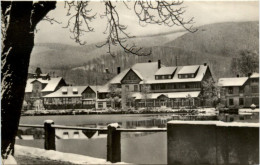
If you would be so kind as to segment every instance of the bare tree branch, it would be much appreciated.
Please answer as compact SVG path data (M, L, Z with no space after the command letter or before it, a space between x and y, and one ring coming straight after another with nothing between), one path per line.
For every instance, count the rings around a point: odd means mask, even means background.
M51 24L58 23L56 24L60 24L62 23L58 21L54 18L50 18L49 16L46 16L41 20L46 21L47 21Z
M156 24L163 25L161 24L171 27L177 25L177 26L181 26L188 31L193 33L197 31L198 30L193 28L192 24L194 24L193 18L189 19L186 22L182 16L185 12L184 7L178 7L184 3L181 1L155 1L157 2L149 1L136 1L134 7L135 12L139 19L140 26L144 26L147 24ZM142 23L145 25L140 24Z
M70 32L74 35L71 38L81 45L82 45L86 44L85 40L83 43L81 40L82 35L86 32L93 32L94 30L95 29L90 26L89 27L90 22L94 19L95 19L96 14L92 15L90 15L91 10L88 10L87 7L89 3L88 1L65 1L65 8L68 7L67 17L68 16L70 17L67 24L64 28L70 28Z
M175 26L181 26L188 31L193 33L198 30L192 27L193 22L193 18L186 20L182 17L185 12L185 8L180 6L183 4L183 1L150 1L136 1L134 4L134 9L135 13L139 19L139 24L142 26L149 24L165 25L170 27ZM151 49L149 52L143 48L139 48L134 44L130 45L130 44L127 40L135 37L127 33L127 26L121 24L119 14L116 9L116 5L110 1L104 1L105 6L105 10L104 14L99 17L107 19L107 25L104 34L107 34L107 37L104 43L96 46L99 47L108 46L108 53L113 56L112 47L119 46L127 53L139 56L146 56L151 54ZM69 28L73 36L71 38L81 45L86 44L86 42L82 40L82 36L87 32L91 32L95 30L90 26L90 22L95 18L96 14L91 16L91 10L87 9L89 2L87 1L65 1L65 8L68 8L67 16L70 16L67 25L63 28ZM131 10L130 9L127 3L123 2L127 9Z
M103 44L99 45L96 46L98 47L102 47L106 45L108 45L108 53L113 56L115 56L114 55L111 50L112 46L116 46L118 45L123 48L123 49L126 53L130 53L134 55L141 56L146 56L151 54L151 50L147 53L143 51L143 48L139 48L134 45L134 44L130 46L127 43L126 45L127 38L134 38L134 36L131 36L126 32L127 26L120 24L120 18L118 13L115 8L117 7L113 5L111 1L106 1L105 3L106 9L104 15L101 16L101 18L106 17L107 19L107 26L105 31L103 32L106 34L108 34L108 36L106 40ZM127 8L129 8L128 5Z

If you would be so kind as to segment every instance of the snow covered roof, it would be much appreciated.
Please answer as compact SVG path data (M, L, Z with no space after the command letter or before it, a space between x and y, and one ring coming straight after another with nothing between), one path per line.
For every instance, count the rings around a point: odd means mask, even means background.
M170 121L166 124L178 124L195 125L213 125L227 127L258 127L259 129L259 123L253 123L237 122L231 122L215 121L185 121L173 120L171 121Z
M27 82L25 90L26 93L32 92L33 86L33 82L37 81L43 84L47 84L46 85L42 91L40 92L50 92L54 91L62 79L62 77L59 77L55 78L46 79L38 78L39 79L32 78L28 79Z
M109 92L109 88L108 84L102 86L100 85L94 86L96 85L89 86L94 92L98 91L98 93L105 93Z
M52 93L45 96L43 97L46 98L50 98L55 97L53 98L69 97L80 97L82 96L82 92L88 87L86 86L64 86L62 87L58 90ZM72 91L77 91L75 90L79 91L76 93Z
M259 78L259 73L256 72L252 73L253 74L249 77L252 78Z
M109 81L110 84L120 84L123 78L128 72L131 68L141 79L154 79L154 76L156 72L158 69L158 63L156 62L151 62L147 63L137 63L135 64L130 68L123 71L112 79L112 80Z
M197 97L198 97L200 93L200 91L192 91L190 92L177 92L161 93L148 93L147 96L149 99L156 99L160 96L163 95L169 98L186 98L189 94L192 98ZM134 93L133 92L132 97L134 97L136 99L144 99L144 95L142 93L138 92Z
M209 66L201 65L180 66L176 67L168 67L162 66L159 70L158 67L158 63L156 62L153 62L149 63L138 63L134 65L130 68L123 71L107 83L114 84L120 84L122 79L127 73L131 68L143 81L139 84L143 84L144 82L148 84L171 83L192 82L197 82L202 81L206 72ZM163 75L168 74L172 74L175 70L175 73L172 79L155 79L155 75L159 75L159 74ZM193 78L180 78L179 79L178 74L186 74L195 73L197 72L196 76Z
M178 75L179 73L182 69L187 67L188 66L178 66L174 75L172 79L161 79L155 80L155 77L152 78L154 79L150 79L145 82L148 84L170 83L174 83L191 82L198 82L202 81L203 77L204 79L204 75L205 75L208 68L208 66L201 65L197 65L195 66L199 66L198 71L195 77L193 78L179 78ZM140 83L143 84L143 82ZM193 67L196 68L198 67ZM185 70L187 69L183 69Z
M46 86L42 91L42 92L46 92L53 91L55 90L59 83L62 79L62 77L58 77L60 78L51 78Z
M132 66L132 69L138 71L141 75L143 78L144 79L149 79L154 78L154 76L158 69L158 62L149 62L147 63L138 63Z
M127 70L124 70L117 75L108 82L108 83L113 84L120 84L122 79L130 69L125 69Z
M154 74L157 75L169 75L173 74L173 72L178 68L176 67L162 67Z
M244 84L248 79L248 77L235 77L231 78L220 78L218 81L218 85L220 86L224 86L222 87L227 86L243 86Z
M201 66L197 65L193 65L189 66L184 66L179 70L178 74L192 74L196 73L196 72L199 68Z

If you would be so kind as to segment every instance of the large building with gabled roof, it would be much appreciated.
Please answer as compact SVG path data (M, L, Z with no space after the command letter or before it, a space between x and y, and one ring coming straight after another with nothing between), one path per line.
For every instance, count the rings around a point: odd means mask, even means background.
M159 59L158 62L138 63L134 65L130 68L123 71L113 78L109 83L110 84L116 86L122 90L122 107L126 106L145 107L168 107L177 108L187 106L201 106L201 101L199 98L202 88L202 82L207 79L212 77L212 75L209 67L207 64L201 65L177 66L173 66L167 67L161 64Z

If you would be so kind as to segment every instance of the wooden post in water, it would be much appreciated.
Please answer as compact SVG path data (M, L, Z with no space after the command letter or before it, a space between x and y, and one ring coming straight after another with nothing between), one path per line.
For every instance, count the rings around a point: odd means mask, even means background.
M107 128L108 129L107 140L107 161L110 161L112 163L121 162L121 136L120 132L115 129L120 127L119 126L118 123L112 123L114 124L109 124Z
M45 120L44 123L44 129L45 141L44 146L46 150L56 150L55 141L55 128L52 127L53 124L54 126L54 121L52 120Z

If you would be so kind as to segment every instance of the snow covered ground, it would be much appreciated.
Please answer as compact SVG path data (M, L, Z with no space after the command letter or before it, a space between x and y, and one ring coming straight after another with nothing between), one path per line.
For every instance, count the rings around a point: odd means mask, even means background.
M81 155L69 153L65 153L57 151L51 150L46 150L37 148L29 147L25 146L15 145L15 157L20 156L32 157L35 158L49 160L53 160L57 161L70 163L75 164L113 164L110 162L108 162L104 159L97 158ZM13 164L16 162L15 161L12 156L7 160L3 161L3 164ZM120 163L115 163L118 164L126 164L122 162L118 162Z

